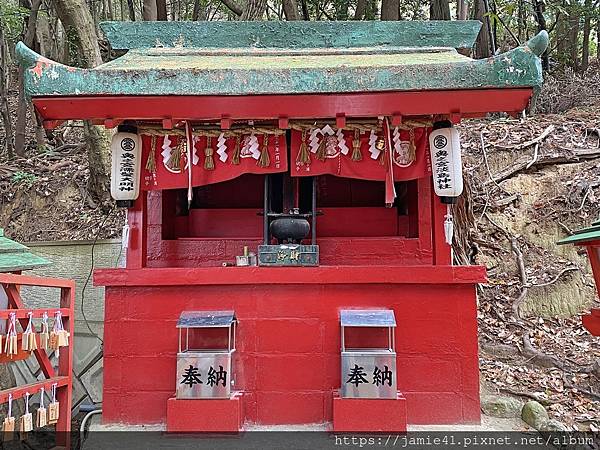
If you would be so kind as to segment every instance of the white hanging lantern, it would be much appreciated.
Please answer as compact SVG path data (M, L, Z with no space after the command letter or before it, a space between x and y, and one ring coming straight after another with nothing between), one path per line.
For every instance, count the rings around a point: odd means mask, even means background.
M460 140L458 132L453 126L434 129L430 134L429 139L433 178L435 193L442 198L443 203L454 203L453 198L459 196L463 190L463 181Z
M141 137L135 133L120 131L114 134L111 144L112 161L111 182L111 196L118 201L131 201L136 200L139 194L140 184L141 158Z

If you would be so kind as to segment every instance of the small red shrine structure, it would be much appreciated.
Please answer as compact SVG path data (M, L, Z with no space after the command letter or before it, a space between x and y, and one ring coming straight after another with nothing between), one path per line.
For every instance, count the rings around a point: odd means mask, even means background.
M487 280L484 266L452 266L448 205L453 198L435 195L460 178L460 166L449 176L448 169L461 158L441 160L429 147L430 134L467 118L494 112L521 113L542 81L540 56L549 41L544 31L522 46L486 60L472 60L456 50L471 48L482 24L471 21L424 22L166 22L104 23L102 27L114 51L128 50L123 56L89 71L54 63L19 44L18 54L26 73L26 89L46 126L53 127L68 119L84 119L119 130L112 145L117 164L112 187L121 205L128 206L127 268L95 270L95 285L105 286L105 320L103 422L133 424L166 423L170 431L235 430L255 424L320 424L340 420L335 429L371 431L405 429L406 424L476 423L480 421L476 285ZM184 311L231 311L237 319L233 397L205 400L175 398L178 338L177 322ZM341 374L340 314L342 310L392 311L395 325L379 333L367 322L345 337L346 347L379 347L393 337L398 396L388 400L337 397L342 382L362 380L359 364L349 363L353 375ZM361 402L370 419L358 425L345 408L348 402ZM375 384L390 366L379 365L363 378ZM456 132L434 139L435 149L446 148L450 136L456 151ZM222 344L222 335L208 330L204 345ZM182 382L195 383L192 363Z

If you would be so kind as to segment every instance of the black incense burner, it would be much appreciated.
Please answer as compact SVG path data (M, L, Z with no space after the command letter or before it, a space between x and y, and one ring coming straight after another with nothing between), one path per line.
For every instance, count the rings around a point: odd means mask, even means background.
M271 235L278 240L279 244L287 243L292 244L299 244L303 239L307 238L310 232L310 224L306 214L300 214L298 209L294 209L286 214L278 214L277 217L272 220L269 227Z

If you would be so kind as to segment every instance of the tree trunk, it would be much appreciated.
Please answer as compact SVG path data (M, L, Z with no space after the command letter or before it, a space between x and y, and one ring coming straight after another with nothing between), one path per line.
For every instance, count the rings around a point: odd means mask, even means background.
M156 0L143 0L142 17L143 21L157 21L157 5Z
M55 9L68 35L73 37L77 48L77 58L79 65L89 69L102 63L98 41L90 12L83 0L54 0ZM110 144L106 130L102 127L92 126L86 122L84 129L88 146L88 161L90 173L88 189L94 198L102 203L108 199L109 186L110 182L109 176L110 170Z
M110 189L110 166L111 160L110 147L107 132L103 127L97 126L92 126L87 120L84 124L85 135L88 152L88 162L90 170L90 176L88 182L88 190L92 195L93 198L102 202L108 200Z
M17 155L24 156L26 152L25 144L27 123L27 111L29 103L25 97L24 86L24 69L19 65L18 75L19 96L17 110L17 116L15 134L15 150ZM29 48L34 46L36 25L39 9L41 4L41 0L33 0L31 4L31 8L29 16L26 22L26 29L23 41Z
M354 20L363 20L364 17L366 12L367 6L367 0L357 0L356 8L354 18Z
M192 15L192 21L198 21L201 15L201 7L200 0L195 0L194 3ZM202 20L206 20L206 17L203 17ZM205 14L202 15L205 16Z
M35 40L39 45L39 53L48 58L56 61L58 57L56 50L56 42L59 38L51 30L50 18L48 14L43 14L38 16L36 26L36 35Z
M261 20L265 14L266 6L266 0L247 0L246 6L240 18L242 20L250 21Z
M457 20L467 20L468 16L468 4L466 0L457 0Z
M90 12L83 0L54 0L54 4L56 12L62 23L67 35L74 39L74 43L76 50L76 54L71 56L71 63L86 68L92 68L98 65L102 64L102 60L97 37Z
M0 27L0 113L2 116L3 125L5 136L5 151L9 159L14 159L14 138L10 113L8 103L8 92L10 84L10 67L8 47L5 39L3 27Z
M128 7L129 13L129 17L130 21L135 21L135 9L133 0L127 0Z
M156 0L157 8L157 20L162 21L167 21L167 9L166 0Z
M108 10L108 16L109 14L108 20L112 21L114 20L114 16L113 5L112 0L107 0Z
M224 5L232 12L238 16L241 16L243 12L242 8L237 4L235 0L221 0Z
M307 3L307 0L301 0L301 4L303 20L308 21L310 20L310 16Z
M518 25L517 36L520 42L524 42L526 40L525 36L527 32L527 20L526 5L524 4L524 0L518 0L517 8L518 8L517 15L518 13Z
M568 23L569 29L568 35L569 47L569 60L571 67L575 70L577 70L579 66L579 43L578 39L579 33L579 13L575 11L571 11L569 15Z
M585 13L583 32L582 52L581 67L580 67L582 72L586 71L589 65L590 47L591 24L592 6L592 0L585 0L585 8L584 15Z
M597 43L598 43L597 48L597 54L596 56L598 61L600 62L600 18L597 19L596 27Z
M538 32L543 30L547 30L547 23L544 15L545 7L544 0L534 0L534 11L536 20L538 24ZM549 68L549 59L548 48L542 55L542 68L547 71Z
M474 0L473 19L483 22L483 25L476 41L474 54L475 58L486 58L492 56L491 45L491 36L490 29L487 25L487 18L485 17L486 11L486 7L485 0Z
M430 20L451 20L449 1L447 0L431 0L430 7Z
M337 20L344 21L348 20L349 14L348 15L349 5L349 0L339 0L335 2L336 8L336 14L335 19Z
M386 21L394 21L399 19L399 0L382 0L381 9L381 20Z
M297 1L295 0L282 0L283 9L285 16L288 21L296 20L300 20L300 16Z

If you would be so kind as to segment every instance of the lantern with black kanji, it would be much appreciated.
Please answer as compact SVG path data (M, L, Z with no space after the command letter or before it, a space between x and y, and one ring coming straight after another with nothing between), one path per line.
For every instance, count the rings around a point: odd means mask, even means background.
M396 326L394 311L390 310L341 310L340 314L341 336L341 382L340 397L345 398L369 398L392 399L397 399L396 358L394 330Z
M111 195L117 202L118 206L132 206L132 202L138 198L140 189L141 157L141 139L137 132L136 128L128 125L121 125L113 136L111 143Z
M179 333L179 351L177 357L177 367L176 398L181 399L206 398L229 398L233 382L232 369L232 356L235 351L235 331L236 319L233 311L183 311L180 316L177 325Z

